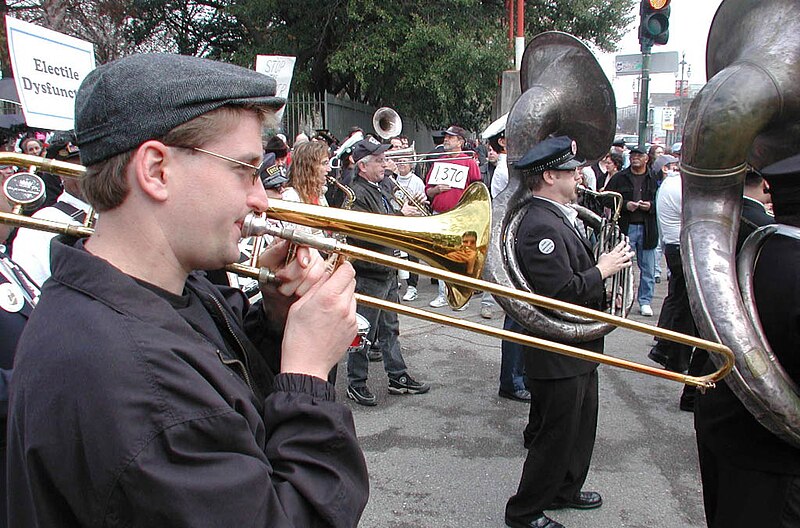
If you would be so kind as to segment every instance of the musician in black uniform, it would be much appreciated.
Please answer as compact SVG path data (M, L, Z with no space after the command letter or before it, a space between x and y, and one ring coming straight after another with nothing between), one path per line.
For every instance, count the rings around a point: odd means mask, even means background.
M783 528L800 526L800 449L782 440L763 427L747 410L725 383L718 383L715 389L697 397L695 411L695 423L707 523L710 528L766 527ZM773 235L764 243L754 270L753 283L755 302L764 333L776 357L786 372L796 383L800 383L800 269L797 265L800 254L800 240L782 235ZM764 168L761 173L770 185L776 223L800 227L800 154ZM707 372L714 370L709 362Z
M525 365L531 397L529 422L524 432L525 444L529 449L518 490L507 502L505 520L511 528L558 528L563 526L545 515L545 509L572 508L588 509L599 507L603 501L598 493L581 491L589 468L595 437L597 418L597 363L581 360L525 347ZM625 242L595 260L590 243L578 231L575 225L577 212L566 205L577 199L576 188L581 179L576 169L581 165L575 160L576 144L569 137L562 136L547 139L533 147L515 166L525 174L535 197L521 223L517 235L517 254L523 273L536 293L595 309L602 309L605 305L604 279L631 265L632 252ZM603 352L603 338L582 345L586 350ZM511 330L524 331L516 322Z
M765 204L770 203L771 199L769 191L769 187L761 173L752 168L746 173L742 208L741 219L737 241L737 253L746 239L746 238L761 226L775 223L775 218L767 212Z
M0 428L0 490L0 528L7 526L6 491L6 425L8 412L9 386L11 379L15 352L19 338L38 299L40 293L38 288L27 274L11 260L2 242L8 237L11 227L0 223ZM0 194L0 212L11 212L10 203Z

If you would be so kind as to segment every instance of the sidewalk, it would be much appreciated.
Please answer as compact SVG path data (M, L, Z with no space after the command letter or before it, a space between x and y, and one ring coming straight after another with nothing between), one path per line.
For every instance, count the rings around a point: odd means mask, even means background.
M397 396L387 394L387 379L380 363L371 363L369 385L378 398L378 407L366 408L345 399L346 369L342 363L337 388L339 399L351 407L370 471L371 497L360 526L370 528L503 527L505 501L516 489L525 455L521 434L527 420L528 405L497 397L501 342L497 339L401 316L401 343L410 374L431 385L429 394ZM593 511L564 510L552 513L554 518L569 528L626 527L705 527L692 415L678 409L681 384L601 365L598 437L586 488L603 493L604 507ZM654 366L646 357L653 337L617 329L606 338L606 353ZM449 307L433 309L426 304L436 296L436 287L421 276L418 301L405 304L498 327L502 326L502 312L498 306L494 320L480 318L480 296L473 297L466 312L453 312ZM654 317L640 317L635 306L633 319L655 325L666 290L666 280L657 286L653 305Z

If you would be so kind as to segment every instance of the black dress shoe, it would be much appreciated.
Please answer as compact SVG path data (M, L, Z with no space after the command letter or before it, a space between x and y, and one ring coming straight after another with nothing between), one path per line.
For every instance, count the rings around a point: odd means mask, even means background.
M581 509L592 509L600 507L602 504L602 499L600 494L596 492L586 492L580 491L573 498L566 500L556 499L548 509L552 510L568 508Z
M695 408L695 394L688 394L684 393L681 397L679 403L679 407L681 411L694 412Z
M669 361L668 356L658 349L657 345L652 348L648 354L648 358L656 363L660 364L661 366L666 367Z
M516 520L506 516L505 521L506 525L512 528L565 528L563 525L551 519L543 513L539 516L529 521Z
M500 389L497 393L500 397L517 401L530 402L531 400L531 395L529 391L524 389L518 390L511 392Z

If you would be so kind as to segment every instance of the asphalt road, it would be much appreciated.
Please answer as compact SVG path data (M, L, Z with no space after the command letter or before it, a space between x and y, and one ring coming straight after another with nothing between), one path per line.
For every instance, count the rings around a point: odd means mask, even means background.
M376 407L361 407L345 397L345 364L340 365L337 393L352 409L370 473L370 499L359 526L367 528L397 528L504 527L504 509L507 498L515 492L526 453L522 445L522 431L527 421L528 405L497 397L500 356L500 340L401 316L401 344L410 375L432 385L431 391L423 395L389 395L382 363L371 363L369 385L379 401ZM606 366L599 366L599 422L595 450L585 489L600 491L605 502L599 510L563 510L549 514L568 528L611 527L705 527L692 414L678 410L681 384ZM652 337L618 329L607 336L605 353L653 365L646 357L652 343ZM466 311L458 313L444 307L436 311L500 327L503 313L496 307L495 318L488 321L479 317L480 297L474 297ZM409 304L424 309L437 292L426 278L421 278L419 299ZM639 317L638 312L632 318L655 325L667 284L657 284L653 318Z

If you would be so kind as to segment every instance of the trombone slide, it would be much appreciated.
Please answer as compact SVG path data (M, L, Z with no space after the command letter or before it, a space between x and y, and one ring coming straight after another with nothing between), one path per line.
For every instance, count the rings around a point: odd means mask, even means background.
M715 382L726 376L733 366L733 355L729 348L723 345L690 336L624 319L605 313L451 272L341 243L337 239L315 236L287 227L274 226L251 214L244 227L251 231L242 235L269 234L324 251L338 253L384 265L414 272L499 295L513 297L541 306L593 318L669 340L703 348L722 357L724 365L708 376L696 377L659 369L615 357L587 351L579 348L471 322L378 299L357 295L357 301L372 307L387 310L433 322L468 330L565 355L618 367L698 387L700 391L715 387ZM79 237L91 236L93 229L82 226L76 226L0 212L0 222L9 224ZM261 284L275 283L275 274L266 268L257 268L240 264L229 264L226 270L256 279Z
M244 236L268 234L323 251L339 253L355 258L436 278L450 283L459 284L494 294L518 299L538 306L571 313L651 335L667 340L705 349L711 353L719 354L723 359L723 366L707 376L695 377L651 367L619 358L591 352L575 347L522 334L515 333L377 299L358 296L357 300L371 307L388 310L433 322L437 322L530 346L569 356L614 366L694 386L703 391L712 387L732 369L734 359L731 350L724 345L597 311L536 294L522 291L425 265L344 244L334 239L316 236L289 228L272 225L262 219L253 216L250 221L246 220L243 232Z

